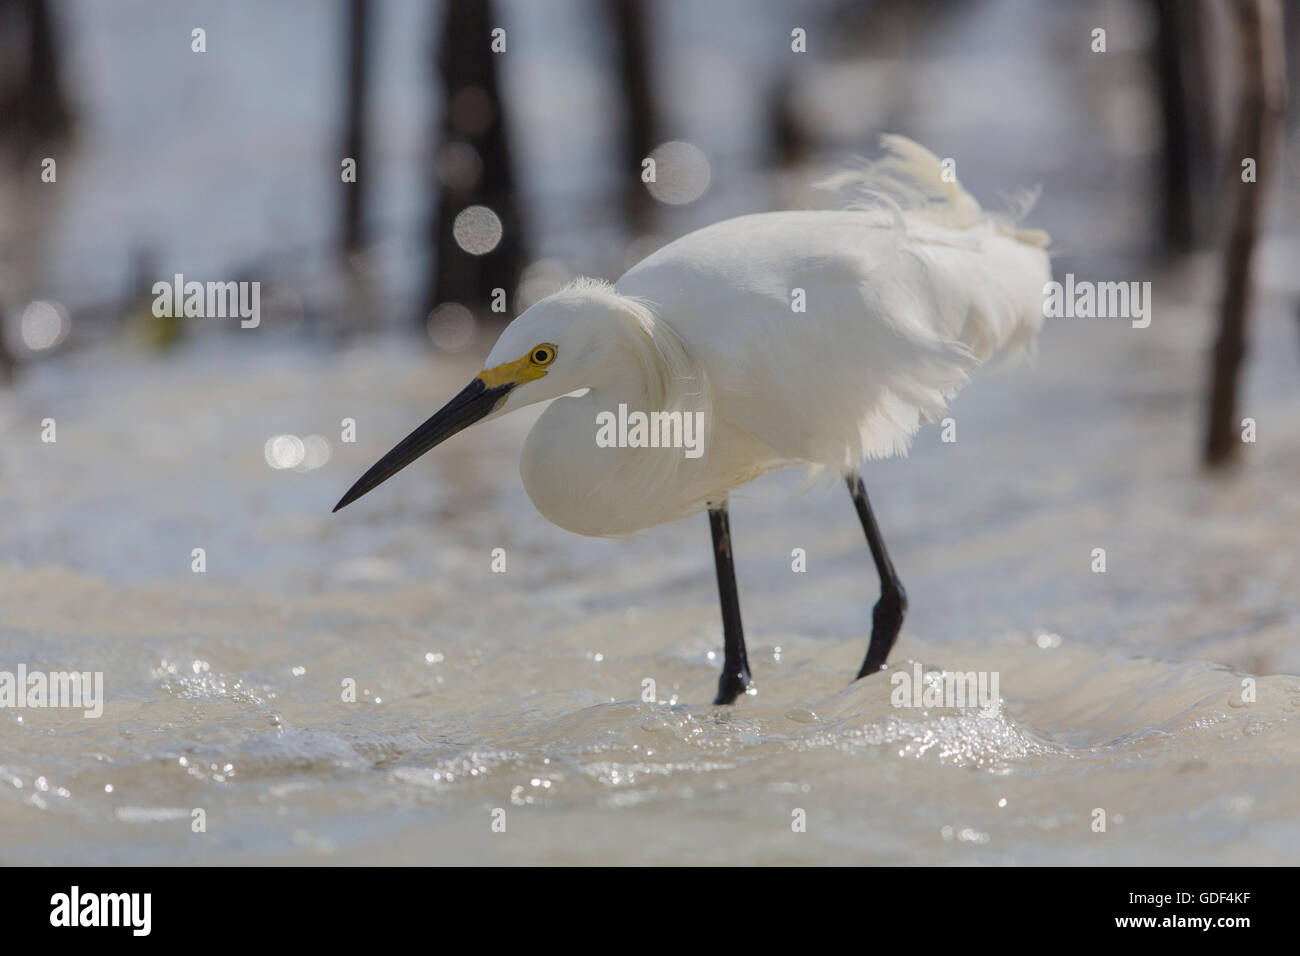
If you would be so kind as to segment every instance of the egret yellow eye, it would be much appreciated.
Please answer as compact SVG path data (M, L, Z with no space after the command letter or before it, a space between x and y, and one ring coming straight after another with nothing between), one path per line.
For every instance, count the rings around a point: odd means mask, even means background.
M540 345L533 350L530 356L530 360L533 365L540 366L545 366L550 364L554 360L556 353L556 348L552 345Z

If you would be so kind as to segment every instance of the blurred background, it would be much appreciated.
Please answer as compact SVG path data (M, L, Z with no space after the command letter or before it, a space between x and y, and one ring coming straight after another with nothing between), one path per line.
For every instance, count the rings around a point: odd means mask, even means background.
M0 0L0 665L105 670L111 706L98 723L51 712L0 715L0 859L12 862L320 861L779 862L1269 862L1300 847L1294 795L1300 584L1294 529L1300 514L1300 154L1284 91L1300 89L1300 9L1250 0L1106 0L1073 4L1004 0L524 0L215 2ZM578 274L614 278L663 243L727 216L828 203L809 184L874 152L879 133L899 132L956 161L961 183L992 211L1041 186L1027 223L1052 233L1055 277L1154 283L1153 321L1048 319L1037 365L982 376L953 406L958 442L925 428L908 460L873 463L865 476L913 603L897 655L935 666L1000 669L1007 708L993 728L972 717L901 720L875 688L843 686L863 650L876 583L847 499L774 474L739 494L731 517L759 694L736 724L709 716L721 640L703 519L612 543L569 536L534 514L517 479L517 452L535 411L466 433L345 514L327 514L354 477L464 385L509 319ZM262 323L153 315L154 282L260 281ZM486 848L486 807L550 810ZM1088 812L1113 804L1134 832L1108 844L1091 838ZM789 845L789 801L803 800L817 824L803 843ZM1248 714L1230 703L1242 672L1260 678L1262 704ZM338 702L341 678L356 678L365 710ZM219 824L193 835L188 812L202 804ZM1240 159L1258 152L1258 181L1242 185ZM644 676L659 680L660 704L639 700ZM790 574L791 548L808 550L808 574ZM496 547L507 551L509 573L489 572ZM656 158L657 183L641 182L643 158Z
M272 331L318 339L433 327L435 349L454 352L492 340L491 289L507 289L507 319L576 273L615 277L661 243L720 218L814 203L806 187L818 172L873 153L879 132L900 131L959 161L959 175L995 209L1000 196L1041 184L1048 199L1034 217L1057 238L1059 271L1096 276L1118 262L1135 275L1156 262L1221 245L1226 231L1223 180L1241 97L1238 41L1228 3L1117 0L1044 10L1014 0L706 3L612 0L436 3L387 0L277 5L119 3L6 0L3 6L4 303L18 362L58 350L34 333L22 336L21 315L34 298L47 298L62 316L57 345L71 349L120 336L159 277L257 278L267 286ZM1294 161L1275 170L1266 206L1270 224L1294 203ZM642 185L640 161L651 155L665 168L661 183ZM487 210L456 239L454 217L472 205ZM58 161L58 185L41 182L43 158ZM356 183L341 182L340 160L357 160ZM166 338L231 329L144 330ZM478 40L504 29L503 55ZM206 30L206 53L193 52L193 28ZM805 53L791 51L795 29L806 31Z

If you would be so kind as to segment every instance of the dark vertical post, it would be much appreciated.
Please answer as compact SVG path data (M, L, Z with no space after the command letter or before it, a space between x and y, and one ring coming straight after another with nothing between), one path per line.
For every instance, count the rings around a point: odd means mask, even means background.
M481 314L487 311L494 288L504 288L508 297L514 294L523 264L522 218L519 207L498 80L498 66L514 38L507 35L507 50L504 54L491 52L492 30L503 26L494 16L494 5L488 0L445 0L437 60L446 98L439 144L439 182L431 236L436 258L432 281L426 293L425 313L419 317L420 323L437 304L455 301ZM475 256L458 245L452 230L457 215L469 205L484 205L500 219L503 235L493 251ZM446 163L447 156L465 157L468 146L477 162Z
M1185 252L1191 248L1194 234L1194 210L1196 203L1192 167L1200 158L1192 154L1189 124L1187 75L1197 69L1199 51L1188 49L1189 31L1185 29L1185 20L1195 15L1194 4L1181 3L1176 0L1156 0L1155 71L1163 120L1162 169L1160 195L1160 244L1163 251Z
M6 384L14 380L16 369L16 361L10 350L6 338L1 332L7 325L7 318L4 308L0 304L0 385Z
M1241 446L1237 402L1241 364L1246 351L1246 323L1251 301L1250 266L1266 188L1276 156L1276 145L1285 108L1286 82L1281 14L1276 0L1235 0L1230 4L1238 45L1242 87L1239 95L1236 130L1230 151L1225 184L1231 195L1232 217L1224 259L1224 289L1219 330L1212 356L1212 375L1207 418L1205 461L1209 467L1222 466L1235 458ZM1243 182L1241 162L1249 158L1256 162L1256 182Z
M344 39L347 61L343 155L354 160L357 168L356 182L344 184L342 243L344 254L361 248L364 240L363 215L367 177L370 172L366 164L365 114L367 97L370 0L347 0L346 35Z
M32 120L32 129L40 138L56 135L65 129L68 117L59 81L57 46L47 0L26 0L29 9L31 43L27 86Z
M12 88L0 88L0 129L15 130L20 147L27 148L67 132L70 114L60 83L58 46L56 25L50 13L48 0L0 0L0 29L22 31L23 38L5 37L5 54L21 49L25 38L26 68L24 73L0 73L0 78Z
M805 159L810 151L810 145L807 134L796 113L793 101L792 73L788 71L769 87L766 98L766 106L768 143L774 163L781 169L792 169Z
M616 63L623 110L623 126L620 158L624 187L622 200L625 220L630 232L641 235L652 227L655 204L640 178L642 162L657 144L657 115L650 73L650 56L645 6L642 0L602 0L612 27Z

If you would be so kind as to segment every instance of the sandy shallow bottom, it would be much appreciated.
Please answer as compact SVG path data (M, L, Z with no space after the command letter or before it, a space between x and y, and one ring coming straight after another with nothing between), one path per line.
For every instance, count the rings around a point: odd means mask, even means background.
M1300 464L1293 328L1264 322L1247 400L1262 434L1236 477L1210 482L1195 473L1200 341L1195 326L1168 335L1073 324L1049 328L1038 365L982 377L954 406L959 441L946 445L927 427L907 460L871 464L866 479L913 602L895 664L999 674L998 708L895 708L887 675L849 685L864 648L876 581L847 497L833 482L802 490L800 474L770 475L734 499L732 522L756 693L731 710L709 707L722 645L703 517L613 542L572 537L537 517L518 482L517 456L531 413L466 433L343 514L328 509L355 476L478 370L474 357L430 359L406 347L366 347L340 353L200 343L166 364L111 351L76 354L36 367L3 404L0 667L104 671L108 706L97 721L66 710L0 710L0 863L1294 863L1300 856L1300 563L1296 551ZM325 435L332 458L313 471L272 471L264 459L264 441L280 433ZM58 420L58 443L37 440L43 416ZM358 442L338 441L342 418L358 419ZM1095 547L1107 548L1107 573L1090 570ZM507 573L491 572L493 548L506 550ZM207 572L191 572L193 548L205 548ZM791 571L792 549L806 550L807 572ZM203 809L207 832L192 832L194 810Z

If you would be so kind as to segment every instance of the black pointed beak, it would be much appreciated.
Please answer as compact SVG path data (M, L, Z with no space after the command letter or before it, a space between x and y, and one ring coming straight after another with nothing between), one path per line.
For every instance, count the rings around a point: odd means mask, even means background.
M362 496L450 437L493 412L515 386L513 382L489 388L481 378L476 378L440 410L398 444L358 479L332 510L336 512Z

